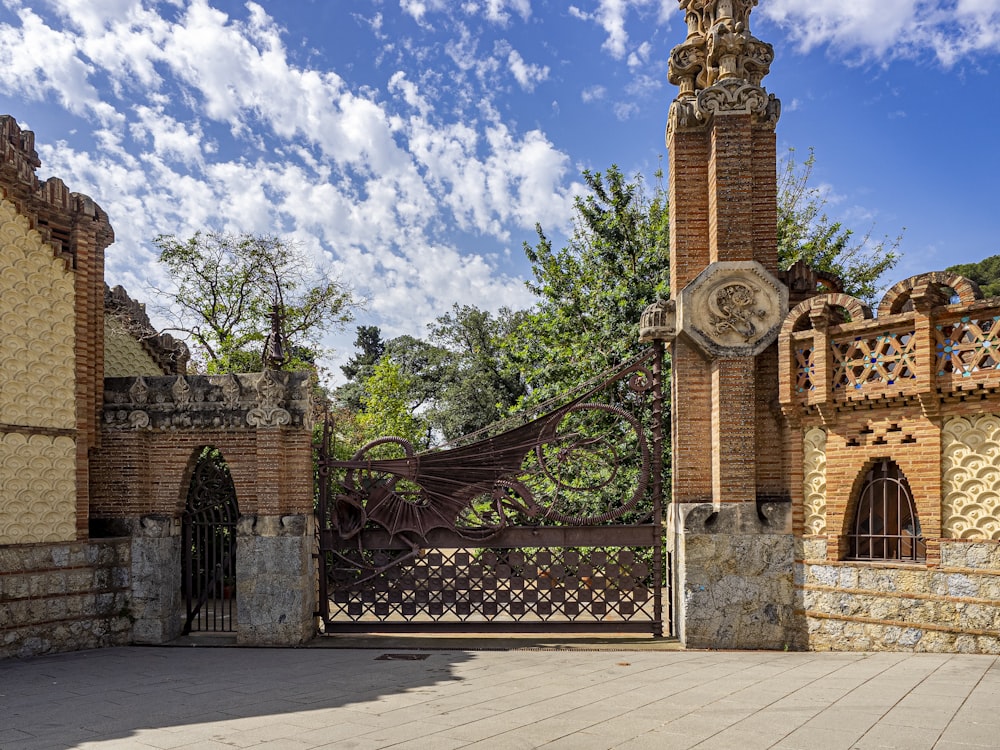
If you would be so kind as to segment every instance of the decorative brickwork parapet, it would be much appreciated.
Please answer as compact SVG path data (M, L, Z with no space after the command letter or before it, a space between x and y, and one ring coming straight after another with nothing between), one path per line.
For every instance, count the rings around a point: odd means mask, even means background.
M121 430L146 429L150 430L259 428L284 427L311 429L311 384L309 373L268 371L254 374L205 375L123 378L109 378L105 380L104 403L104 424L106 428Z
M29 219L31 227L39 232L44 240L75 269L77 265L77 239L73 239L76 230L87 228L92 231L97 251L101 252L114 241L114 234L107 215L89 196L70 192L61 179L54 177L44 182L38 180L34 170L41 165L34 144L34 133L20 128L15 119L9 115L0 115L0 195L13 202L20 213Z
M976 389L991 393L1000 389L1000 298L984 300L974 282L956 275L936 273L913 277L893 287L882 302L878 318L870 319L870 311L858 300L843 294L817 296L796 306L785 319L779 339L780 401L787 415L789 406L797 408L834 404L839 408L917 398L927 416L937 418L940 402ZM964 301L947 305L953 293Z
M958 297L960 304L969 305L984 298L977 283L963 276L942 272L932 272L911 277L898 282L886 292L878 307L879 317L901 313L907 310L911 301L916 303L918 297L932 296L930 307L936 307L948 305L953 291Z
M829 324L835 325L839 323L871 320L873 316L871 308L859 299L843 293L835 293L815 296L795 306L785 318L781 331L781 336L789 336L793 333L817 327L817 321L822 320Z

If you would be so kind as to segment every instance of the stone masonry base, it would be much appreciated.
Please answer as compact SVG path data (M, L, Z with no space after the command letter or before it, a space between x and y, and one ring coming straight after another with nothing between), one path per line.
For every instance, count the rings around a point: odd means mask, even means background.
M673 509L675 589L677 596L675 611L677 633L685 647L721 649L783 649L804 647L797 632L793 602L793 578L794 544L790 529L790 505L786 503L764 503L758 512L757 504L743 503L714 505L710 504L675 504Z
M941 541L941 566L909 564L826 560L827 546L826 538L808 538L798 541L795 588L798 610L808 629L808 646L815 650L919 651L1000 654L1000 541Z
M281 516L244 516L239 521L237 529L237 552L236 579L238 595L237 602L237 641L240 645L267 646L279 645L292 646L302 644L314 636L316 629L316 585L312 555L315 542L313 514Z
M41 654L128 644L130 638L131 616L129 589L130 577L130 549L127 537L89 541L0 546L0 658L37 656Z

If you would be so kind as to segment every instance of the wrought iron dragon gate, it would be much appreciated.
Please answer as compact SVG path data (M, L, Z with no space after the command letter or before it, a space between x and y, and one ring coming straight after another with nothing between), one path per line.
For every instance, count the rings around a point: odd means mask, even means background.
M332 426L327 421L317 460L321 615L327 632L444 629L518 631L647 631L663 635L665 574L662 521L662 346L657 344L633 362L554 409L499 434L475 434L445 449L415 453L408 442L388 436L368 444L347 461L331 458Z

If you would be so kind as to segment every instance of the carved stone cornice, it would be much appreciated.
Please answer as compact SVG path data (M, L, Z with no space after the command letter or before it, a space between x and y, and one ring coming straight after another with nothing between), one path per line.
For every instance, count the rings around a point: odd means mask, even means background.
M717 115L736 114L751 115L760 124L772 128L780 116L780 102L764 90L760 83L769 71L774 55L773 46L754 37L749 31L749 15L758 0L679 0L688 28L687 39L672 50L668 65L668 80L679 87L678 95L670 108L668 119L668 132L703 127Z
M264 373L123 378L105 378L103 428L116 430L241 429L284 427L309 429L311 425L311 388L308 374L268 371Z

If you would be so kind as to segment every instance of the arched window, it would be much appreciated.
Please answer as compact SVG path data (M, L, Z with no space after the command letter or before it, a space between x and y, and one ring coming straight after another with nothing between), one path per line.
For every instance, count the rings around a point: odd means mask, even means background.
M849 558L859 560L878 560L923 561L926 556L926 544L923 537L912 494L905 477L893 460L883 459L876 463L866 475L857 501L854 521L849 532Z

